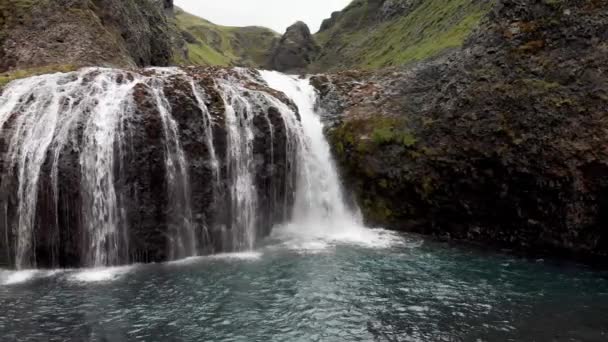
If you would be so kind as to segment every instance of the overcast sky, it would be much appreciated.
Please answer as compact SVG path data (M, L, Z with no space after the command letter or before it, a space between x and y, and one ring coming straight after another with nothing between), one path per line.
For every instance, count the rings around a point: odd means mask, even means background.
M230 26L248 26L252 25L269 27L282 34L287 27L299 20L306 22L313 33L318 30L323 19L328 18L333 11L342 9L352 0L173 0L176 5L193 14L218 24Z

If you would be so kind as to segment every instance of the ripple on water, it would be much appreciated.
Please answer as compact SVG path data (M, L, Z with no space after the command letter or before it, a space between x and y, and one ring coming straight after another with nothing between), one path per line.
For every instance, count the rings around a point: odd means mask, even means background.
M224 253L205 256L201 256L191 257L183 259L167 262L166 265L189 265L198 263L202 261L209 260L234 260L253 261L258 260L263 257L263 253L258 251L247 251L243 252Z

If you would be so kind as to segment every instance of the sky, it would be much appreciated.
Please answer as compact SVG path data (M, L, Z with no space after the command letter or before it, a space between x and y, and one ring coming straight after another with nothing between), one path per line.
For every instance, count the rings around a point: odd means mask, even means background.
M283 34L287 27L299 20L303 21L308 24L313 33L318 31L322 21L330 16L333 11L343 9L352 0L174 0L175 4L188 12L221 25L232 26L264 26Z

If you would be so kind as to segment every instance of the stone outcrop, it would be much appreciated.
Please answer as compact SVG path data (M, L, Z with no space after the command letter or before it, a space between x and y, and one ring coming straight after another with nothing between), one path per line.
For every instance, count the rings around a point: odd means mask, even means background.
M542 1L502 0L461 49L441 59L420 63L412 67L377 71L353 71L313 77L313 82L320 92L330 139L347 187L352 189L369 224L457 239L497 245L533 253L551 253L579 257L604 258L608 256L608 139L607 130L608 86L607 3L603 1Z
M316 43L307 25L302 22L298 22L289 27L273 49L268 66L271 69L286 72L300 72L305 70L308 66L316 57L319 52L319 47Z
M35 2L18 0L3 0L0 6L0 72L57 65L90 66L120 66L127 67L155 65L162 66L171 64L174 46L184 45L183 41L175 41L175 37L181 38L181 35L174 33L166 14L171 12L173 7L172 1L142 0L127 1L117 0L44 0Z

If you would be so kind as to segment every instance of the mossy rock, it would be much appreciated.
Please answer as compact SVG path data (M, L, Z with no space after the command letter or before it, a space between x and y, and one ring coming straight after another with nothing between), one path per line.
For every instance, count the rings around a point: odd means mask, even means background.
M2 88L12 81L19 79L35 76L59 72L68 72L77 70L78 68L76 65L52 65L41 67L25 69L17 70L0 74L0 88Z

